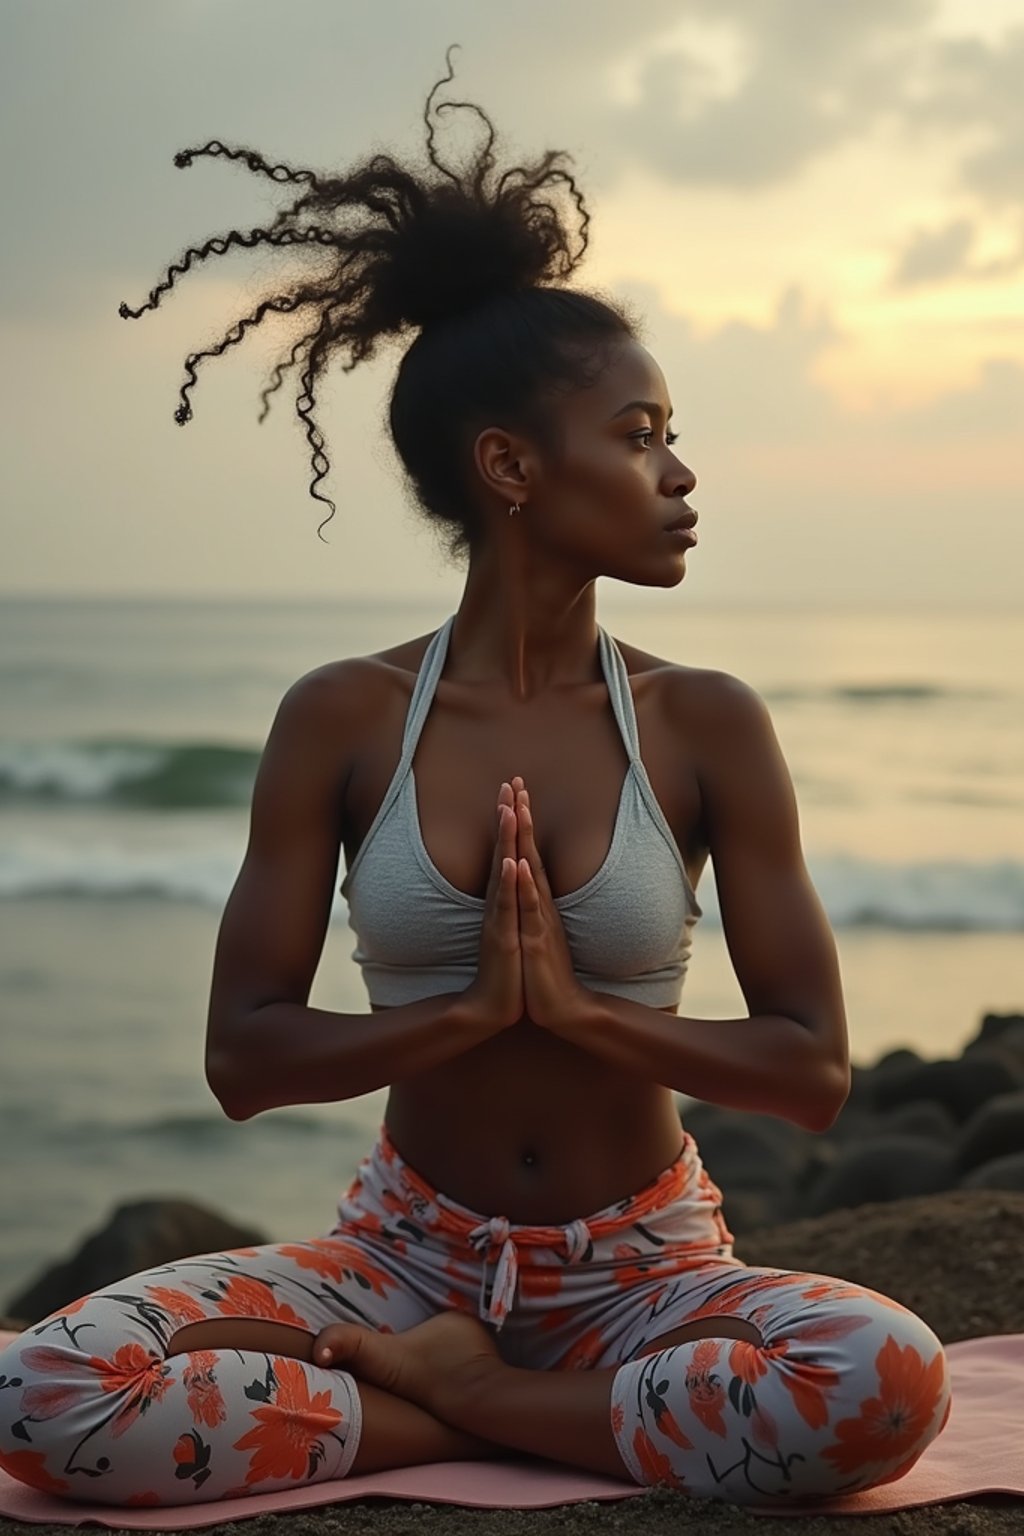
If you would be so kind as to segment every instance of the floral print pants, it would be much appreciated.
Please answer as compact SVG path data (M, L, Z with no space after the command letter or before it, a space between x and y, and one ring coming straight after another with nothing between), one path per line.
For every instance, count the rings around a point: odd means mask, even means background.
M948 1367L939 1339L915 1313L869 1289L827 1276L746 1266L734 1255L720 1197L688 1132L678 1159L635 1195L564 1226L534 1227L476 1213L436 1190L402 1159L385 1128L339 1202L337 1224L323 1237L199 1255L141 1272L79 1299L28 1330L0 1353L0 1467L20 1482L75 1500L125 1505L177 1505L223 1500L346 1476L355 1458L362 1424L358 1385L352 1374L269 1352L216 1347L166 1356L171 1336L188 1323L214 1318L267 1318L314 1334L336 1320L399 1333L446 1309L459 1308L490 1323L505 1363L537 1371L617 1368L610 1375L609 1414L625 1480L738 1503L783 1504L861 1489L902 1477L945 1425L950 1403ZM708 1319L710 1336L643 1354L649 1342L694 1319ZM764 1346L713 1335L719 1316L744 1318L758 1330Z

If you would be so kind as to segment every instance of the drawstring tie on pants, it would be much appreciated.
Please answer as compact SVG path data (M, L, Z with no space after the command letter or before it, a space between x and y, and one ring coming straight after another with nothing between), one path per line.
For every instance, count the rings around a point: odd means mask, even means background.
M505 1216L495 1216L473 1228L467 1235L469 1242L482 1259L481 1285L478 1308L480 1319L493 1323L499 1332L514 1304L518 1276L518 1248L511 1234L511 1224ZM546 1229L543 1234L544 1246L550 1245L553 1231L558 1230L563 1238L568 1262L573 1263L583 1258L592 1243L592 1236L586 1221L578 1219L561 1229ZM494 1248L500 1248L492 1279L490 1299L485 1303L489 1255ZM522 1243L530 1234L521 1230L518 1236Z

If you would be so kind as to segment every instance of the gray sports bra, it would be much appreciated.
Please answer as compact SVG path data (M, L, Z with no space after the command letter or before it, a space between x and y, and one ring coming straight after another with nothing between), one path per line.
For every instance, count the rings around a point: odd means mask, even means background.
M407 713L400 759L377 813L340 887L357 941L350 957L361 966L371 1003L397 1005L469 986L476 973L485 900L454 887L431 861L421 834L412 759L443 668L454 613L433 636L425 651ZM598 625L600 658L616 719L629 756L610 847L598 872L576 890L555 898L579 979L587 987L659 1007L678 1003L690 954L692 929L703 913L640 756L636 716L625 663L615 641Z

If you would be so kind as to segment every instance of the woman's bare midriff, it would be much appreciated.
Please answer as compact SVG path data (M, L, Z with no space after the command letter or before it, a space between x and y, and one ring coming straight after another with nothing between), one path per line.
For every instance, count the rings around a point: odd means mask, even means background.
M391 1086L384 1120L401 1156L438 1189L484 1215L503 1215L516 1222L546 1225L568 1223L638 1191L678 1157L684 1137L672 1090L638 1079L624 1082L623 1073L587 1051L523 1020L439 1067Z
M426 1072L391 1084L384 1118L400 1155L438 1189L477 1212L532 1224L562 1224L601 1209L641 1189L679 1156L684 1136L673 1092L661 1084L625 1073L595 1053L524 1020ZM429 857L453 886L480 897L487 885L497 826L497 792L502 780L522 773L530 795L538 848L554 894L578 889L600 867L607 852L628 759L604 680L545 690L533 701L514 704L489 689L441 677L414 754L413 778L421 831ZM351 867L396 768L411 691L430 635L373 655L360 686L362 701L352 734L359 743L344 778L345 863ZM631 679L643 762L695 886L707 856L697 766L688 741L669 721L665 690L672 672L678 696L680 668L619 643Z

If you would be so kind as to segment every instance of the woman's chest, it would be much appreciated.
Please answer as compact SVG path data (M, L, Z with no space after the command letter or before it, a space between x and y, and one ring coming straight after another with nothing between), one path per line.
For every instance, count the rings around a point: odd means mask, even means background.
M482 899L487 886L497 833L498 796L502 782L522 775L529 794L538 848L555 897L574 892L591 880L610 852L623 806L631 756L604 687L573 689L570 697L551 694L525 705L501 705L473 691L440 682L411 759L412 805L427 856L445 879L459 890ZM635 698L639 751L638 771L645 775L695 884L706 856L695 755L691 744L671 724L660 677L641 677ZM344 818L346 863L350 868L383 802L400 761L404 712L400 694L378 718L378 728L358 745L348 777Z

